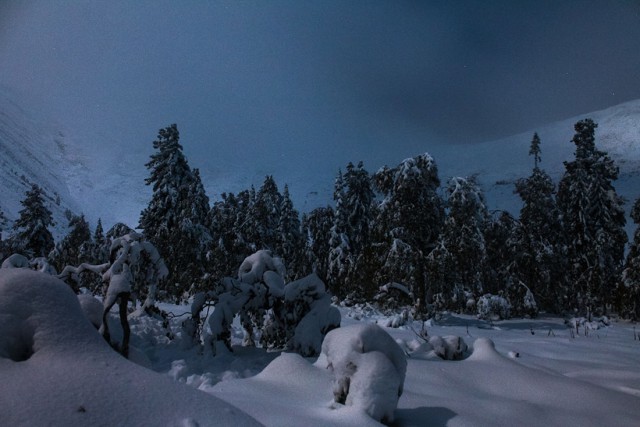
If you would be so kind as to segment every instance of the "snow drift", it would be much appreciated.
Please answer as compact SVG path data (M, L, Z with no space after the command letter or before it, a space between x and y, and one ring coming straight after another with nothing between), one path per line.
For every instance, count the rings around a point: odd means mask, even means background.
M77 298L66 284L49 275L24 269L0 269L0 398L0 420L5 425L259 425L256 421L233 406L129 362L111 349L84 315Z

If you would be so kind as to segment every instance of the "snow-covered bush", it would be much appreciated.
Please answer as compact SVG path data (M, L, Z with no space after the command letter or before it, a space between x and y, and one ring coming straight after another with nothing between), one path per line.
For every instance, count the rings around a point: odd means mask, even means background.
M442 359L447 360L460 360L464 358L468 350L468 346L461 337L452 335L443 337L437 336L430 337L428 341L435 354Z
M124 332L123 341L119 349L126 358L128 351L128 343L130 334L127 307L131 295L138 296L145 295L145 301L135 313L137 315L158 311L155 307L155 299L158 282L165 279L168 274L168 270L162 258L153 244L145 240L143 235L132 232L113 240L110 249L110 262L98 265L84 263L77 267L67 265L57 277L63 280L77 283L82 272L89 271L102 276L102 281L106 286L105 297L103 303L102 323L101 330L106 340L110 342L110 333L106 319L113 305L119 304L119 315Z
M322 354L324 358L319 359L319 364L323 365L334 374L333 394L336 402L363 409L372 417L378 421L393 422L395 408L403 391L407 365L405 354L395 341L379 326L368 323L362 323L336 329L327 334L322 345Z
M419 358L428 359L437 357L444 360L462 360L468 356L468 347L465 341L459 336L432 336L408 341L400 341L399 343L412 358Z
M304 278L287 284L284 289L285 324L287 328L287 341L286 348L305 356L313 356L320 353L323 339L327 332L340 326L341 317L339 311L331 305L331 296L326 293L324 284L317 275L312 274Z
M507 300L501 296L489 294L485 294L477 300L477 316L479 319L490 320L497 320L506 319L510 317L511 306Z
M217 352L216 342L223 342L231 351L230 328L235 316L239 315L245 331L244 345L254 345L253 333L255 329L261 331L261 344L266 348L292 350L306 356L316 355L320 352L322 340L328 331L340 325L340 315L338 310L331 306L330 296L326 292L324 283L314 274L285 285L284 279L286 272L284 265L279 257L272 257L269 251L261 250L246 258L242 263L238 272L238 279L224 278L220 285L210 295L215 302L215 310L208 320L209 332L204 338L205 346Z

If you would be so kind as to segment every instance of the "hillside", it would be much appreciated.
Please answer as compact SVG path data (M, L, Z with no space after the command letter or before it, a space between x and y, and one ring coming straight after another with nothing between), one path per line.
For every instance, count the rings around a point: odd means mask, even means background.
M70 131L21 105L8 90L0 90L0 206L11 220L17 217L19 203L30 183L36 183L44 187L57 223L57 234L63 233L66 225L63 211L83 212L94 225L99 216L107 228L118 220L136 226L139 213L150 198L150 189L143 184L148 172L144 165L152 151L151 143L156 130L150 128L148 141L103 141L91 148L72 136L73 122L68 124ZM564 120L503 139L474 145L426 143L418 152L429 152L436 159L443 184L449 177L476 175L485 190L490 209L503 209L518 214L520 201L513 192L515 180L529 175L533 164L528 152L533 132L537 131L542 141L542 167L558 182L564 170L563 161L571 159L574 148L571 142L574 122L591 116L598 124L596 145L609 153L620 167L620 178L616 184L617 189L628 201L627 208L639 196L640 176L640 99L599 111ZM212 145L188 140L188 132L182 141L191 166L200 168L206 190L213 201L223 192L237 192L252 185L259 186L266 174L273 174L281 189L287 182L297 208L303 212L332 202L333 180L338 169L344 167L348 161L364 160L366 168L372 173L385 163L392 167L408 155L404 152L399 153L394 146L367 147L360 153L332 152L300 144L297 153L283 153L258 146L255 153L238 150L229 157L212 155Z
M82 210L82 195L86 192L88 181L92 179L90 170L87 166L88 158L79 151L79 144L69 140L60 126L40 117L36 112L25 110L23 106L13 100L16 96L5 90L0 91L0 207L10 220L15 220L21 207L20 201L33 182L43 188L56 225L55 235L61 235L66 228L67 221L63 213L67 210L77 213Z

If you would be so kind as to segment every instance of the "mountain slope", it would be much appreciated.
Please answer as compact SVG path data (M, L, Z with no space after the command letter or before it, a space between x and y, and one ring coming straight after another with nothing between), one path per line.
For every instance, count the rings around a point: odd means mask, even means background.
M82 211L78 198L84 191L92 173L86 165L88 159L81 154L77 145L69 141L60 127L38 117L37 113L25 110L23 106L13 101L16 96L3 89L0 93L0 207L11 221L16 219L21 208L20 201L33 183L43 188L48 206L51 210L56 224L54 234L59 237L64 231L68 222L64 215L66 210L78 213Z
M57 235L63 234L66 223L63 211L83 212L93 224L100 216L106 228L120 220L135 227L140 212L149 200L151 189L143 183L149 172L143 167L153 150L151 144L156 129L149 130L149 141L102 142L91 149L91 156L82 153L87 149L67 131L60 132L61 127L39 116L13 100L19 98L5 90L0 91L0 206L12 221L16 218L25 191L32 182L44 187L57 223ZM240 146L230 157L214 156L215 146L190 140L187 132L181 140L191 166L200 168L206 191L213 201L223 192L236 192L253 185L260 186L266 174L273 175L281 189L287 182L297 208L304 211L332 203L333 181L339 168L343 169L348 161L364 160L366 168L372 172L385 163L394 167L406 154L390 144L383 147L363 147L361 152L336 152L300 144L296 153L278 151L278 147ZM628 201L627 208L640 194L640 131L640 99L595 112L535 128L542 140L542 167L558 182L564 171L563 162L573 158L574 146L571 142L574 122L589 116L599 124L596 134L597 148L608 152L620 167L620 177L615 186ZM447 145L427 141L413 155L428 151L436 160L443 183L450 177L476 175L485 190L490 209L508 210L517 216L521 200L513 193L515 180L530 175L533 163L528 153L534 129L505 139L472 145L465 144Z

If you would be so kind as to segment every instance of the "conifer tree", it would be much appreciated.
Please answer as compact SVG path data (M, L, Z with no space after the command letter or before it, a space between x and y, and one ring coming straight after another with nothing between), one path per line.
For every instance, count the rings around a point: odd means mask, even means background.
M383 264L380 270L379 285L389 282L399 282L408 287L419 303L425 305L427 292L423 269L426 257L435 247L442 228L444 217L444 208L442 200L437 193L440 182L435 161L428 153L407 159L392 169L385 166L374 175L375 187L385 196L378 208L376 223L376 240L382 253Z
M443 276L435 278L440 281L443 277L445 282L440 285L442 289L442 296L450 307L459 310L468 309L467 302L483 294L484 290L482 279L486 261L486 249L484 235L484 231L488 218L488 214L483 193L473 178L453 177L446 187L448 214L444 222L443 231L434 256L430 258L430 271Z
M8 221L3 211L0 208L0 243L3 239L3 231L6 229Z
M203 258L210 239L207 229L208 199L205 194L198 172L192 171L183 152L183 148L179 142L179 134L177 126L173 124L159 131L157 139L152 143L155 150L146 166L150 171L150 177L145 180L146 184L152 186L153 194L148 206L141 212L139 227L144 230L145 235L156 247L165 260L169 271L168 283L161 283L159 289L178 299L202 278L203 272Z
M294 207L289 192L288 185L285 185L280 208L280 216L278 226L278 245L276 252L283 260L287 266L287 275L289 280L294 280L301 277L304 261L304 241L301 233L300 222L298 211Z
M306 264L311 270L303 272L306 274L315 273L325 283L329 266L329 259L331 230L334 223L334 210L329 206L321 208L316 208L308 214L303 217L302 225L303 235L306 240L305 250L306 258Z
M54 240L49 228L54 225L51 211L45 205L43 191L39 186L33 184L30 190L25 193L25 199L21 201L23 209L19 211L19 218L13 225L14 230L16 231L14 245L18 250L31 257L46 257L54 247Z
M570 309L576 308L585 314L606 310L606 305L611 302L611 297L624 260L624 249L627 238L624 228L626 221L622 207L623 201L617 194L612 183L618 178L618 169L607 153L597 150L595 146L595 129L597 125L590 118L576 122L574 135L572 142L576 145L575 160L565 163L566 172L559 184L557 202L562 215L563 225L567 242L570 285L565 300L565 308Z
M255 195L255 201L250 212L255 234L255 237L253 241L258 249L264 249L277 250L279 241L278 228L283 196L279 191L273 176L266 176L263 184Z
M636 199L631 211L631 217L636 225L636 229L627 256L621 280L618 305L620 314L626 318L636 321L640 320L640 199Z
M529 153L534 156L534 167L531 176L525 179L521 179L516 182L516 192L523 201L519 224L515 231L513 242L514 249L516 256L512 267L512 271L520 282L526 285L534 295L540 308L548 311L559 312L562 307L560 297L565 294L566 279L565 275L567 269L564 238L558 209L555 198L555 187L549 175L543 170L538 167L541 160L540 139L534 134Z
M3 231L6 230L7 225L8 221L2 209L0 209L0 263L8 254L8 246L3 239Z
M335 207L334 222L330 231L328 264L327 277L327 284L330 292L342 298L348 294L350 290L348 281L349 277L349 273L353 264L353 257L349 237L347 233L349 212L345 202L345 191L343 178L343 174L339 170L334 187L334 195Z
M66 265L79 265L84 262L92 262L92 245L90 228L88 223L83 215L75 215L69 212L67 214L69 221L68 226L69 232L56 246L50 257L50 261L57 271L61 271Z

